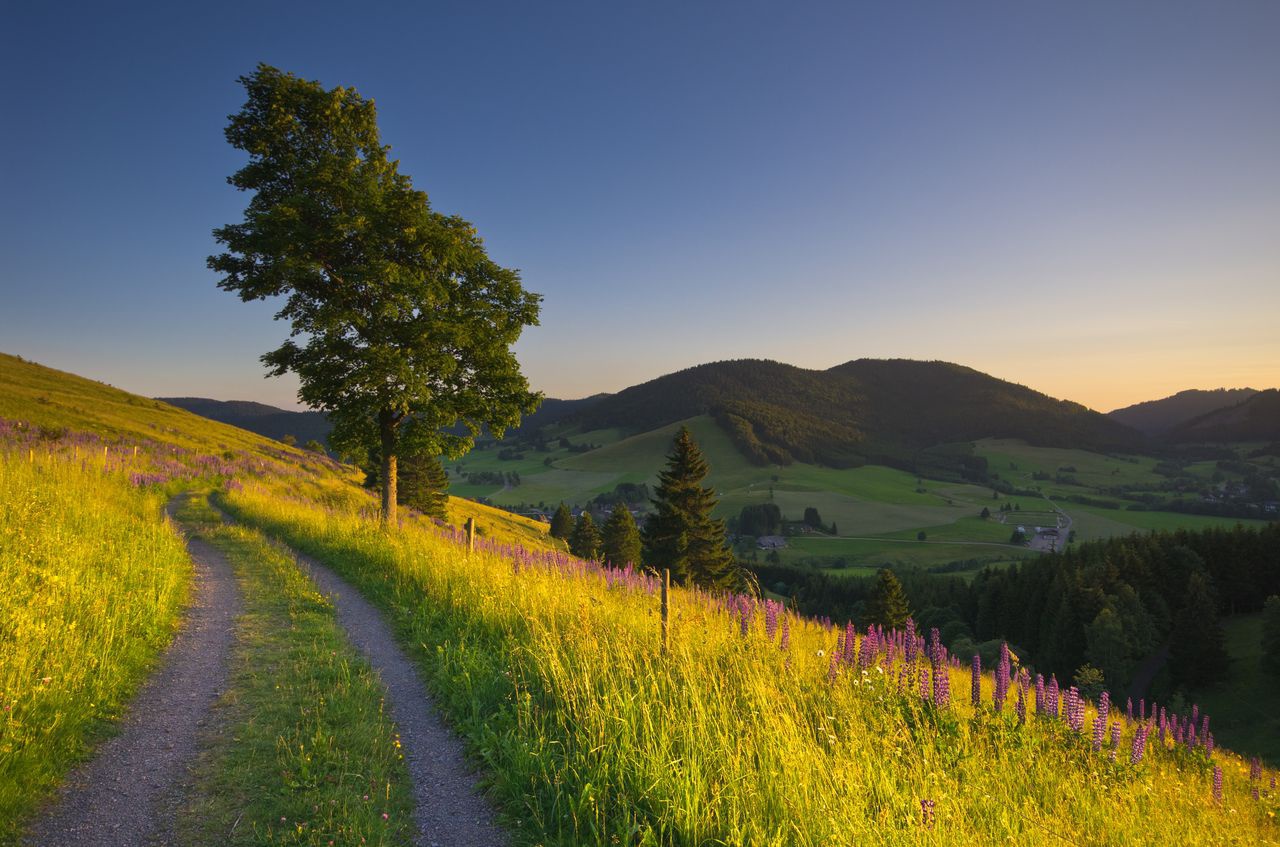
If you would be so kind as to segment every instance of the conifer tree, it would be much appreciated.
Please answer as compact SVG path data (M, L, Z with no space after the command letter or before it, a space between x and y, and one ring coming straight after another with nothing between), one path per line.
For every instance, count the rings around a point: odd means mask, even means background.
M885 567L879 571L878 580L872 600L871 609L871 622L892 629L902 629L910 613L908 602L904 589L892 570Z
M569 539L570 552L581 559L596 560L600 557L601 537L589 512L584 510L580 515Z
M604 561L616 567L625 567L628 563L639 567L641 563L641 542L638 528L630 511L624 503L618 503L612 511L603 528L602 553Z
M1228 657L1225 651L1223 633L1219 622L1214 594L1209 578L1201 571L1194 571L1188 579L1184 603L1174 616L1170 640L1171 669L1177 681L1193 686L1200 686L1213 683L1226 676L1228 669Z
M574 523L570 510L565 503L561 501L551 520L549 533L552 537L564 540L568 540L574 529Z
M659 484L652 502L656 510L647 523L642 534L645 562L653 568L669 568L675 582L715 589L728 589L736 586L741 578L726 540L724 522L711 516L715 506L714 491L700 485L710 470L688 429L683 426L674 440L672 453L668 457L668 468L659 475Z
M427 453L415 452L402 456L398 465L397 503L415 509L423 514L443 520L447 518L446 511L449 482L447 474L439 459ZM377 449L369 449L367 453L367 460L360 465L365 473L364 487L377 489L381 486L380 473L383 466Z
M1263 634L1262 638L1263 658L1263 667L1274 675L1280 676L1280 596L1273 595L1266 600L1263 613Z

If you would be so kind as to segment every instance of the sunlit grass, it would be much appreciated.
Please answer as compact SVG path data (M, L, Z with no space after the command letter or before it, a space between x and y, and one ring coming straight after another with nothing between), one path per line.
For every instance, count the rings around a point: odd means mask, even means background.
M983 681L987 706L970 707L968 669L951 670L952 706L938 709L919 697L913 679L900 688L897 668L829 671L836 633L791 617L789 649L766 637L758 613L743 636L739 623L703 596L676 590L671 650L660 650L657 599L639 587L608 586L600 573L566 562L555 568L502 553L479 552L469 557L451 542L415 526L389 537L358 516L280 500L265 486L250 486L225 498L236 515L335 565L390 613L448 715L484 761L507 818L530 844L989 844L1031 838L1114 844L1275 844L1275 796L1252 801L1246 762L1219 749L1210 764L1200 752L1150 748L1141 765L1127 762L1134 726L1126 723L1116 763L1056 720L1030 718L1018 727L1010 704L999 716L990 707L990 678ZM1223 767L1226 787L1222 805L1210 796L1213 763ZM925 825L920 804L935 803L935 822Z
M86 750L89 743L121 709L170 638L188 588L190 565L182 541L162 517L163 492L131 485L123 473L104 473L61 458L0 451L0 659L0 842L14 836L18 822Z
M240 845L405 844L412 829L409 780L392 721L384 710L385 691L378 677L348 642L336 620L334 607L316 588L291 555L248 528L218 524L218 514L201 498L192 498L178 515L186 526L229 556L247 606L237 625L237 640L230 684L215 719L216 732L201 760L192 794L178 818L182 843Z

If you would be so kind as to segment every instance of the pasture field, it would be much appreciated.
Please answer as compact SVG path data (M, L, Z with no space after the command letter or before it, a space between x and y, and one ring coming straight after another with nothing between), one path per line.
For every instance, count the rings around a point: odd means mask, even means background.
M450 719L486 765L491 790L523 842L547 844L970 844L1043 839L1046 830L1071 843L1182 844L1274 844L1274 799L1251 800L1247 762L1218 749L1212 762L1152 733L1144 746L1133 743L1137 725L1118 720L1120 756L1090 750L1087 728L1076 733L1062 719L1029 714L1021 727L1010 703L999 713L990 706L992 679L980 679L981 706L969 703L969 670L941 663L933 677L952 694L921 699L914 670L901 675L901 660L872 650L868 664L845 658L838 632L759 604L724 603L675 588L670 650L662 651L653 582L559 557L483 548L469 557L448 538L415 526L389 537L364 517L283 500L268 479L225 495L232 514L327 562L356 584L390 615ZM1222 767L1224 801L1212 798L1212 769ZM1129 753L1140 745L1144 755L1133 765ZM1090 726L1091 707L1081 717L1081 728ZM850 657L865 644L850 642Z
M832 538L816 536L800 536L787 539L788 547L778 551L780 560L784 564L812 564L831 569L833 574L850 575L874 575L880 568L888 566L898 570L934 568L954 562L971 559L998 561L1013 561L1037 555L1023 548L1016 547L916 541L913 534L909 540ZM835 560L844 560L846 567L835 566Z

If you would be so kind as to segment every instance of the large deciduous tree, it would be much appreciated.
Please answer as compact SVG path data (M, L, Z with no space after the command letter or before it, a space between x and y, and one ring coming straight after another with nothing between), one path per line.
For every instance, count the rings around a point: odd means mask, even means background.
M271 375L298 374L300 401L328 413L335 427L329 441L337 450L357 454L373 448L381 459L382 515L387 526L396 524L397 457L408 452L457 457L468 450L483 425L499 436L538 404L510 349L524 328L537 323L540 297L523 289L518 273L493 263L471 223L435 212L379 140L374 103L350 88L330 89L262 64L252 74L240 79L249 97L241 110L230 117L225 136L233 146L248 153L250 162L228 179L238 189L252 193L242 222L213 230L226 252L209 258L209 267L223 276L218 287L237 293L243 301L283 297L277 318L291 321L291 338L262 357Z
M655 510L646 523L642 536L645 564L655 568L669 568L675 581L714 589L738 588L741 576L726 541L724 522L711 516L717 502L713 490L701 486L709 468L689 430L682 426L673 443L667 469L660 473L659 484L652 501Z

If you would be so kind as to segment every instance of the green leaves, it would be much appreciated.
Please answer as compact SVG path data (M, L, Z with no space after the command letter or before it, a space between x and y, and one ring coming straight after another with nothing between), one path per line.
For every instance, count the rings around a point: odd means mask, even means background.
M215 229L214 236L228 250L208 259L208 266L222 275L218 286L247 300L284 297L276 318L291 321L291 339L262 357L272 376L292 372L300 377L299 398L309 406L331 412L339 442L347 448L376 447L386 456L397 456L402 440L431 455L465 453L483 425L499 436L539 404L509 349L525 327L538 323L540 296L524 290L518 273L490 261L475 227L463 219L432 211L426 194L416 190L380 141L373 102L348 87L331 89L263 64L241 80L249 99L230 120L225 135L231 144L249 154L249 162L228 180L239 189L253 192L242 222Z

